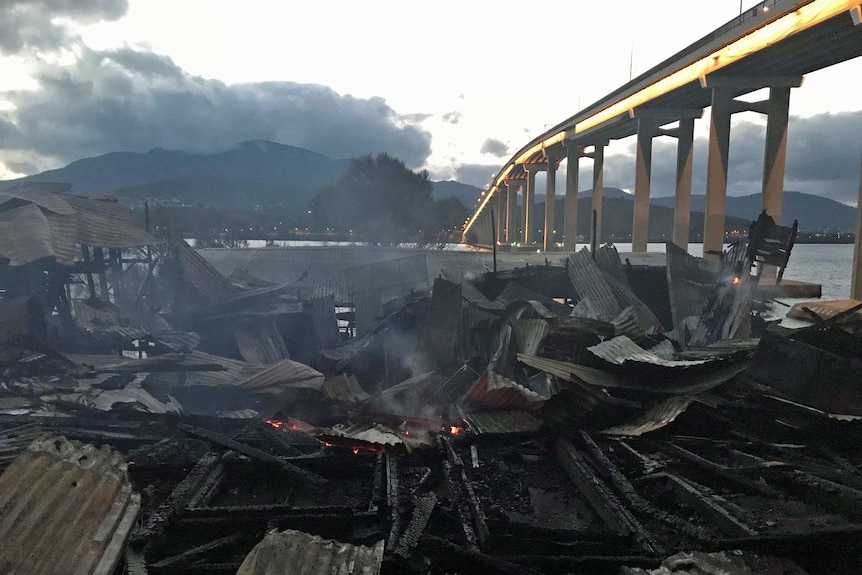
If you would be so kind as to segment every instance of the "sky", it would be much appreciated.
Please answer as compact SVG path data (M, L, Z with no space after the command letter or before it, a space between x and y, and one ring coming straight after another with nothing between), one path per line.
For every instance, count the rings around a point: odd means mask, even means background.
M719 26L756 3L749 0L673 0L600 2L549 0L529 6L479 0L290 2L269 0L0 0L0 180L35 173L80 159L114 151L144 152L155 147L192 151L221 151L245 140L264 139L304 147L337 159L384 151L401 158L411 169L427 168L435 180L453 179L484 188L508 158L528 141ZM862 77L862 58L811 74L791 97L786 189L825 195L852 205L857 201L862 146L862 105L854 78ZM730 195L760 192L765 121L755 113L734 115L729 170ZM612 143L606 153L605 185L630 190L634 179L634 141L630 139ZM653 151L653 195L672 195L676 143L659 137ZM694 193L703 193L708 112L696 124ZM590 161L581 162L581 182L590 182Z

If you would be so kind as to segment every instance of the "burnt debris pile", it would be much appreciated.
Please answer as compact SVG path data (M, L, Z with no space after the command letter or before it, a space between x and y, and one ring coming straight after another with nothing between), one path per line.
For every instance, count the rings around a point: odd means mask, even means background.
M154 240L136 255L84 261L80 238L71 265L42 257L4 267L7 297L0 299L0 469L0 571L43 573L416 573L786 574L857 573L862 569L862 423L862 319L856 307L801 306L808 327L790 330L769 319L759 284L765 273L780 279L792 248L793 231L763 221L716 262L695 258L669 243L664 266L633 266L610 245L566 255L557 265L510 267L493 273L472 253L429 272L431 255L404 250L401 257L323 271L311 263L282 284L246 269L218 271L212 262L240 253L224 251L211 259L178 240ZM4 217L32 217L65 208L45 195L23 214L0 213ZM102 249L142 249L119 245L105 232ZM24 274L40 281L20 287Z

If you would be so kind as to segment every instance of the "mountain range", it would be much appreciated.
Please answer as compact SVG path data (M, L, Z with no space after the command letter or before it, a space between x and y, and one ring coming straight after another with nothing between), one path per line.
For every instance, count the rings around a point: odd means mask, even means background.
M240 209L269 205L281 205L288 209L304 210L312 196L321 186L335 182L349 165L350 159L334 159L306 149L264 140L253 140L240 143L228 150L209 153L184 152L155 148L144 153L118 152L77 160L64 167L0 183L0 190L19 181L71 182L73 192L84 194L108 194L133 200L156 199L182 204L205 204ZM797 219L801 230L855 231L857 209L824 197L793 191L785 191L782 220L786 225ZM456 197L471 209L482 192L480 188L455 181L433 182L435 198ZM728 196L726 210L727 216L754 219L761 210L760 193L746 196ZM631 200L633 196L617 188L604 188L604 198ZM692 212L703 212L705 204L705 195L692 195ZM673 207L674 197L654 197L650 202L658 206ZM581 192L581 198L591 196L591 191ZM544 202L543 194L537 194L537 202Z

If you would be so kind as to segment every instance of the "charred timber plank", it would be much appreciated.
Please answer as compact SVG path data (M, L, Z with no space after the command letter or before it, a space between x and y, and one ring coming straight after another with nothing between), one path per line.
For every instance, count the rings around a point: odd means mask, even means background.
M454 498L454 503L460 520L463 533L470 549L478 552L478 538L472 523L473 520L467 503L466 503L456 480L456 472L452 465L449 461L443 461L443 472L448 485Z
M328 481L320 476L253 447L243 444L221 434L206 429L195 427L185 424L178 424L177 428L190 435L201 438L261 461L275 464L293 476L317 485L325 485Z
M171 517L184 508L211 472L219 464L220 458L218 454L212 453L205 453L181 482L175 487L168 499L149 515L145 523L136 529L131 536L130 542L133 547L140 548L145 543L161 535Z
M195 492L187 504L187 508L193 509L207 506L213 498L222 484L225 474L224 465L220 462L202 482L200 486Z
M189 564L200 559L209 553L213 551L221 549L243 539L244 534L233 534L192 548L177 555L172 556L150 564L150 571L153 573L173 573L177 567Z
M693 485L680 477L667 473L655 474L666 479L676 494L685 504L694 509L713 522L725 533L731 536L740 537L757 536L757 531L746 525L731 513L727 508L729 506L724 498L716 495L709 495L701 492Z
M383 489L384 480L385 456L383 453L378 453L374 471L372 493L368 509L368 513L377 513L384 500Z
M663 553L663 549L637 520L617 499L611 491L593 471L589 464L585 459L565 437L559 437L555 440L554 447L556 457L579 491L587 500L599 516L612 531L620 536L633 536L646 552L659 554Z
M402 529L402 510L400 502L400 481L398 459L397 455L387 452L386 457L387 485L387 501L390 512L390 531L386 546L386 550L392 550L395 546Z
M610 482L613 487L629 504L638 513L644 517L650 517L664 523L694 539L704 542L711 542L715 539L701 528L673 514L657 508L640 495L628 479L613 462L608 459L586 431L580 431L580 438L595 467L601 472L604 479Z
M418 544L427 527L429 521L436 505L437 499L436 495L432 491L417 497L413 513L410 522L401 537L395 550L396 554L406 558L410 556Z
M451 440L447 437L442 437L441 440L456 478L462 486L470 512L473 518L479 545L485 546L489 537L489 532L486 518L480 503L466 474L463 461L453 448Z
M435 556L437 560L434 564L442 564L450 568L464 569L470 572L506 575L540 575L541 572L524 566L484 554L474 549L466 548L436 536L425 535L421 540L420 549L425 554Z
M311 516L315 515L323 517L336 514L342 516L350 516L355 514L355 509L349 507L329 506L296 508L288 504L266 504L262 505L247 505L202 507L184 510L181 515L183 519L197 519L222 517L227 518L246 517L250 519L266 519L275 515L286 516L294 515L299 516Z
M862 519L862 491L801 471L776 475L782 480L782 486L808 503L821 506L840 515L856 520Z
M753 480L727 469L709 460L676 445L642 439L642 442L669 455L673 456L688 462L705 471L720 478L745 492L774 499L780 497L780 492L765 483Z

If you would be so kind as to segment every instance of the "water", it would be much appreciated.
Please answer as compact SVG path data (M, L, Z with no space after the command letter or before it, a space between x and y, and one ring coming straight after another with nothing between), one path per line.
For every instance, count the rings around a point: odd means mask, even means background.
M850 292L854 244L796 244L793 248L784 276L785 278L822 285L822 300L848 299ZM688 252L695 256L702 257L703 244L690 244ZM648 252L665 252L665 243L649 243ZM631 244L614 244L620 252L631 251Z

